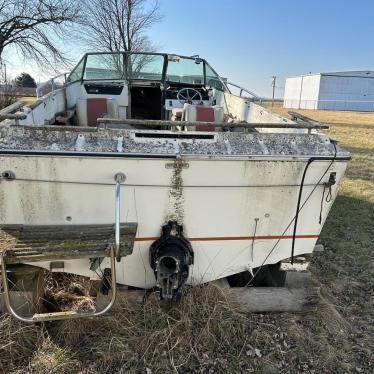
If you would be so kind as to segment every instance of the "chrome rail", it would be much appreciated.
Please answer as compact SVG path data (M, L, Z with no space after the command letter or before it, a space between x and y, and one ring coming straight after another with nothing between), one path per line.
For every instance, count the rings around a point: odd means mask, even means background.
M73 319L87 317L96 317L102 315L111 309L115 302L117 293L116 282L115 252L115 250L113 246L110 251L111 267L111 286L112 292L111 299L107 306L102 310L98 312L87 312L69 311L48 313L34 314L31 316L22 316L15 311L11 303L5 256L6 251L3 251L1 255L1 266L2 280L4 292L4 298L6 309L15 318L23 322L30 323L60 320Z
M230 82L226 82L227 85L232 86L239 89L239 96L242 97L246 97L242 95L244 91L250 95L256 100L260 101L260 103L261 103L263 99L262 98L251 91L243 87L236 84Z
M55 82L58 78L63 77L63 84L67 83L66 82L67 77L68 73L62 73L53 77L47 81L37 85L36 89L36 93L37 99L38 99L43 96L43 88L48 87L46 86L51 86L51 93L55 91Z
M119 262L121 258L120 251L120 201L121 195L120 197L121 183L125 183L126 178L125 174L121 173L117 173L114 178L116 183L115 188L115 256L118 262Z
M6 308L11 315L22 322L30 323L60 320L73 319L87 317L95 317L103 315L111 309L115 302L117 293L116 278L116 266L115 262L121 260L120 247L120 189L121 185L126 179L125 173L117 173L114 178L116 183L115 188L115 245L110 248L111 287L112 293L110 301L106 307L100 311L90 312L69 311L46 313L34 314L31 316L23 316L18 314L13 307L10 298L10 292L7 273L6 262L6 250L2 251L0 256L1 262L1 275L4 292L4 299Z

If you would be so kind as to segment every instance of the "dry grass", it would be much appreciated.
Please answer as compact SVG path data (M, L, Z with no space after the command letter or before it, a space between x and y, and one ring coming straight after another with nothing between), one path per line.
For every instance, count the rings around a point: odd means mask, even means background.
M271 110L281 115L286 117L290 117L288 113L289 111L293 111L312 118L318 121L330 124L336 124L359 125L367 125L374 126L374 112L363 112L341 111L319 110L304 110L284 108L282 103L275 103L273 108L270 102L264 105Z
M26 367L18 370L19 373L26 372L35 374L48 373L70 374L78 371L82 371L81 365L71 348L61 346L57 344L46 334L43 340L41 340L40 344L31 359L27 368Z
M374 262L373 258L374 236L374 113L297 110L297 112L330 125L328 132L331 136L339 141L340 145L350 150L353 158L349 165L338 196L330 215L322 232L321 239L324 243L327 250L323 255L315 256L312 266L312 270L319 281L323 283L326 297L333 302L337 310L349 326L351 331L345 336L349 349L349 359L356 364L357 372L374 372L374 302L372 290L374 289ZM274 111L285 115L289 110L275 106Z
M34 96L25 96L18 98L23 101L25 105L29 105L35 102L38 99Z
M95 310L95 304L94 300L90 295L90 282L89 278L71 274L57 273L47 273L45 280L45 303L48 303L48 309L56 311L68 311L70 310L83 312L87 312Z
M352 153L353 158L348 168L346 176L349 180L364 180L374 182L374 112L357 112L314 110L295 110L284 108L280 105L276 105L273 107L268 103L268 107L277 113L290 118L289 111L294 111L326 124L330 125L330 129L326 132L333 138L338 140L340 145L349 149Z
M5 90L0 91L0 110L1 110L16 102L17 101L17 97L16 92L14 88L10 86L7 86Z
M6 91L0 92L0 110L5 108L19 100L23 102L25 105L29 105L33 103L37 100L37 98L32 96L18 96L16 91L14 88L10 88Z
M309 372L323 366L325 372L343 372L351 370L352 366L345 358L348 347L344 347L345 337L349 329L336 312L328 318L323 317L328 307L322 306L320 312L315 315L269 314L265 315L239 313L233 304L228 302L225 291L212 284L187 290L180 304L170 308L160 306L153 298L143 305L130 304L123 298L119 299L115 308L111 313L101 318L82 321L84 328L79 330L78 336L75 328L77 320L63 334L62 321L37 326L35 352L24 352L23 362L18 360L13 362L8 358L7 368L14 373L26 372L35 373L162 373L172 372L191 373L241 373ZM336 350L337 345L345 349Z
M1 338L0 343L0 373L9 373L13 369L17 370L25 365L25 361L32 357L36 347L42 339L41 335L41 331L39 327L34 325L24 325L8 315L2 315L0 318L0 334Z
M199 372L204 373L372 373L374 345L374 303L372 292L374 288L374 265L372 251L374 247L374 163L374 114L360 114L302 111L302 113L324 122L332 123L329 133L353 152L353 160L349 166L338 197L320 238L325 245L325 252L316 255L311 266L315 278L322 283L324 297L332 303L322 304L315 314L242 314L226 299L225 292L212 285L188 290L180 305L166 311L154 300L149 300L144 306L130 304L123 298L118 301L113 311L100 319L53 323L35 326L24 326L4 315L0 320L0 372L15 373L166 373L170 372L191 373Z

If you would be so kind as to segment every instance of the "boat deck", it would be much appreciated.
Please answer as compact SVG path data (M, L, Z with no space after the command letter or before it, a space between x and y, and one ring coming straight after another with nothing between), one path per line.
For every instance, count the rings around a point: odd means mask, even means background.
M270 132L208 132L156 130L110 129L52 126L11 126L0 128L0 154L7 154L40 154L57 155L61 154L84 155L92 154L106 156L135 156L173 158L178 157L219 158L242 157L246 158L271 156L288 158L293 157L330 157L335 155L335 148L329 137L321 133L295 132L284 133ZM336 158L348 158L350 153L337 146Z

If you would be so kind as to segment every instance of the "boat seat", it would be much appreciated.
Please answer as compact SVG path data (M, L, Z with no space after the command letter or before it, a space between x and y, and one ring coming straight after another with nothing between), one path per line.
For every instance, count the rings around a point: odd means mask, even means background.
M213 123L223 123L223 108L219 106L214 106L194 105L185 103L183 110L183 120L191 122L212 122L212 125L197 125L194 131L215 131L215 127Z
M119 118L119 113L117 100L113 98L89 98L81 97L83 98L78 98L76 108L78 118L78 122L80 126L87 126L92 127L97 126L97 119L106 117L115 118Z

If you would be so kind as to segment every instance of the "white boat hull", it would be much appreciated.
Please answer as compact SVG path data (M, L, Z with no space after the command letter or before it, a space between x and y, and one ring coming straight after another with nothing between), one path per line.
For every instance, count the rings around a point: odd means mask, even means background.
M0 182L0 224L57 225L82 224L103 224L114 223L114 175L118 172L124 172L128 178L121 188L121 222L139 222L133 253L117 263L117 283L149 289L155 285L154 273L149 264L149 247L160 235L161 226L171 220L177 220L184 228L184 234L191 242L194 253L194 263L191 267L187 284L198 284L221 278L266 264L273 264L290 257L295 215L302 176L307 163L308 158L274 158L266 157L248 160L237 158L225 159L187 158L177 161L164 158L143 158L76 156L39 156L1 155L0 162L2 170L12 170L16 176L16 180ZM314 161L309 167L304 184L295 242L295 256L312 252L324 222L337 193L337 187L346 167L346 161L335 161L324 176L331 160ZM89 259L64 261L64 271L97 278L98 274L90 270ZM332 200L322 202L322 222L319 224L323 185L334 171L337 183L331 187ZM100 267L107 267L110 259L106 259ZM49 269L49 262L37 264Z

